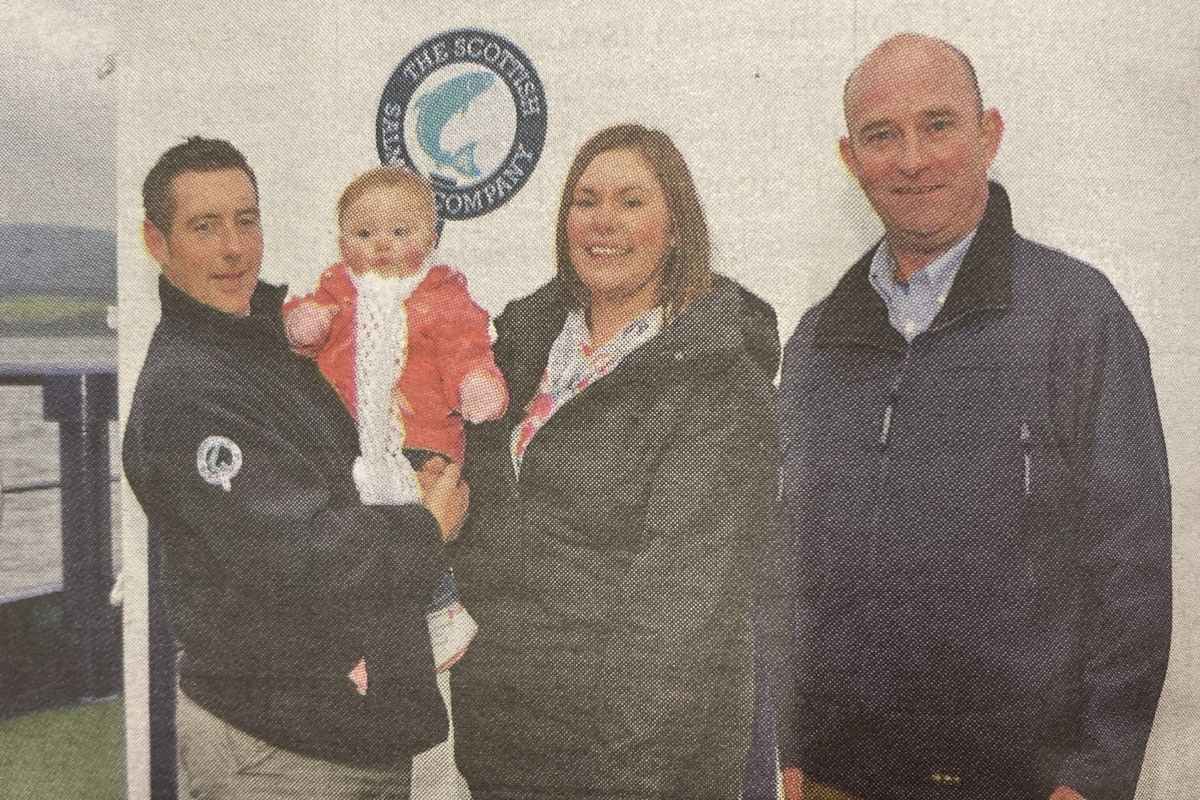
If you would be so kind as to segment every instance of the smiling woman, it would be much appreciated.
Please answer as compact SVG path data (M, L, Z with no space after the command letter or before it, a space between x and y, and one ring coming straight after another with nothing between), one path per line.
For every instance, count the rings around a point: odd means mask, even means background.
M594 344L603 345L631 319L658 305L661 294L664 263L676 240L665 195L646 159L635 148L603 152L592 160L575 185L566 221L566 228L570 261L588 292L591 330Z
M511 402L505 418L469 429L465 472L473 493L455 575L481 629L470 651L452 672L458 763L476 799L538 796L671 797L736 798L748 746L751 682L748 612L750 576L763 545L774 535L776 447L772 385L779 352L773 311L764 302L710 269L708 233L689 170L667 135L632 124L599 132L582 146L566 178L558 216L558 276L531 296L512 302L496 320L495 356L509 386Z

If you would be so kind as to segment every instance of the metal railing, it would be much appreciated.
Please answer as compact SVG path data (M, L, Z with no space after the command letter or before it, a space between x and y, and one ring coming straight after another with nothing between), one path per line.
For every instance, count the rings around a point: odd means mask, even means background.
M58 489L62 487L61 481L36 481L11 484L7 484L3 483L3 476L0 474L0 495L20 494L45 490ZM111 475L109 479L111 483L118 483L120 479L118 475Z
M0 488L0 506L4 496L54 489L60 489L62 556L61 584L42 584L36 592L23 592L21 598L4 598L13 607L20 600L33 603L37 595L61 594L62 626L77 659L79 679L74 687L59 689L77 696L71 698L47 697L46 705L108 697L118 693L121 683L121 663L119 614L108 602L113 579L111 485L117 478L110 473L109 423L117 418L117 384L115 367L68 367L49 365L0 365L0 386L41 386L44 419L58 423L60 480L27 482Z
M18 484L7 484L3 483L3 476L0 474L0 495L19 494L29 492L59 488L61 488L61 483L57 481L37 481Z

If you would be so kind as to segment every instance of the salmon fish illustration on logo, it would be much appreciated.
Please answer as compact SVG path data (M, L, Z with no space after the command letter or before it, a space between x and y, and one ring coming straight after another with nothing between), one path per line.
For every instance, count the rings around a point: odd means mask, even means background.
M485 70L460 74L416 98L414 105L417 111L416 124L416 138L421 149L440 166L450 168L467 177L481 177L481 172L475 162L475 151L478 141L470 141L452 153L442 148L440 140L444 127L457 114L466 112L471 101L492 86L495 75Z

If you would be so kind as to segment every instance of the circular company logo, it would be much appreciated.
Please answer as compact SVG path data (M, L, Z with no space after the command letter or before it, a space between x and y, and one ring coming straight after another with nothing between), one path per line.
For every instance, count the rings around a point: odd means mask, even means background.
M222 487L226 492L231 491L231 481L239 472L242 466L243 456L240 447L226 436L209 436L199 446L196 456L197 471L202 479L209 484Z
M517 192L528 179L541 154L547 126L545 93L531 62L517 46L497 34L477 29L456 29L433 36L414 48L397 66L383 91L376 122L376 139L379 156L384 164L404 163L431 180L439 215L447 219L468 219L496 209Z

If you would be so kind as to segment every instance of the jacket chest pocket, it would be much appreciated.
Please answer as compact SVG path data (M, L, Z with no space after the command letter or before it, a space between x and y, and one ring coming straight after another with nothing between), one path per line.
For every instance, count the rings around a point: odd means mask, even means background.
M878 522L873 531L874 554L881 582L890 583L898 578L918 591L935 590L982 596L1006 596L1023 586L1032 587L1061 561L1071 540L1068 474L1046 414L1010 402L1012 398L975 396L932 407L923 419L896 414L890 444L880 457L882 494Z
M1016 468L1019 494L1018 534L1021 545L1027 554L1030 580L1040 584L1045 575L1061 575L1061 570L1074 562L1073 554L1076 542L1075 528L1078 523L1078 508L1068 467L1048 425L1043 421L1024 419L1019 424L1017 432L1019 451Z

